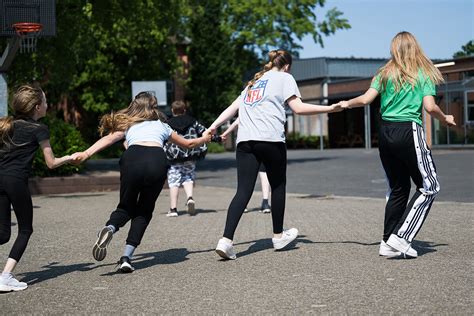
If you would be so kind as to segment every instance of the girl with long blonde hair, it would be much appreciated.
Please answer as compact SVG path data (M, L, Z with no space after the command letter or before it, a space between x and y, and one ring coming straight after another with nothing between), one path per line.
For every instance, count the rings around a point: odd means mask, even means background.
M118 262L118 270L125 273L134 271L131 260L136 247L140 244L146 229L151 220L156 201L163 187L167 174L168 165L166 155L163 149L164 143L168 141L189 149L210 141L210 133L206 130L200 138L186 139L179 135L171 129L169 125L161 121L164 116L157 108L157 100L155 96L147 92L141 92L134 99L128 107L115 113L104 115L100 123L99 129L102 134L109 133L83 152L74 154L74 158L78 162L84 161L96 153L125 138L126 149L120 160L120 200L118 205L103 228L99 231L98 238L93 247L93 257L98 261L102 261L107 253L107 247L113 235L130 220L131 223L123 255Z
M45 95L41 88L30 85L22 85L14 94L12 104L13 116L0 118L0 244L4 244L9 241L11 234L11 206L12 204L18 223L18 235L13 245L0 279L0 292L19 291L27 288L27 284L19 281L11 274L24 253L33 230L32 224L33 220L33 208L31 196L28 185L28 178L31 172L33 162L37 149L41 148L47 166L52 169L72 160L70 155L59 158L55 157L49 141L49 132L47 127L37 121L46 115L47 103Z
M381 161L389 183L390 191L385 210L384 231L379 250L379 255L388 257L399 256L406 258L416 258L418 254L411 244L424 222L434 200L440 189L435 167L431 153L426 142L422 125L422 112L423 108L432 116L444 124L450 126L455 125L453 116L444 114L435 102L436 91L435 86L443 81L441 73L426 56L413 35L408 32L400 32L392 40L390 50L391 58L377 73L373 79L370 88L362 95L350 100L341 102L342 108L349 108L367 106L379 95L381 95L381 113L382 119L379 134L379 149ZM410 179L416 184L416 191L409 202L410 188L411 184Z

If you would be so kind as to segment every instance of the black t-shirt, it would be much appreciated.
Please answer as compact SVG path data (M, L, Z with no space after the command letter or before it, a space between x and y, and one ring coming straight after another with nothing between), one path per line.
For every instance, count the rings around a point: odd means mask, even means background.
M8 175L23 178L28 177L30 174L34 157L36 152L39 147L39 143L49 139L49 132L47 126L32 119L19 119L14 121L13 137L12 138L13 143L10 145L0 147L0 175Z

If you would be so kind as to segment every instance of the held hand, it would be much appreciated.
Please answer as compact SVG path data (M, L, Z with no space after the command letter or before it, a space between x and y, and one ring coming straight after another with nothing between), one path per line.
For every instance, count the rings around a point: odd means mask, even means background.
M335 103L337 104L333 104L329 107L331 107L331 111L329 112L333 113L337 112L341 112L343 109L340 103Z
M227 134L224 133L220 135L222 142L225 142L227 139Z
M209 132L210 130L211 135L215 135L217 133L217 129L216 127L211 125L208 130Z
M78 165L89 158L89 156L84 152L77 152L71 155L71 159L70 163L75 164L73 165Z
M344 109L350 109L350 106L348 101L341 101L337 104L340 104L343 110Z
M452 115L446 115L445 117L445 121L444 123L448 126L456 126L455 119L454 121L454 116Z
M203 132L202 136L205 140L206 143L209 143L211 140L211 135L212 137L211 132L212 134L211 129L207 129L207 130Z

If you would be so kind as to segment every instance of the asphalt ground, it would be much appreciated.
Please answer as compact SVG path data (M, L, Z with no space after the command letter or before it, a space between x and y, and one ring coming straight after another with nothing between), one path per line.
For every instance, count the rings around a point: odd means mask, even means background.
M235 236L235 246L238 258L234 261L223 261L213 251L223 231L227 207L235 190L222 185L204 186L201 178L194 194L199 212L195 217L184 214L184 198L180 196L181 216L168 219L165 214L169 207L168 190L163 191L156 205L155 214L142 243L137 250L133 261L136 271L126 275L116 273L116 263L122 252L128 226L115 234L104 262L95 262L90 251L97 234L118 202L118 192L34 196L35 231L16 271L18 278L30 284L26 291L0 294L1 315L32 314L222 314L236 315L251 314L389 315L473 315L473 203L435 201L428 218L414 244L420 257L410 260L387 259L378 256L378 246L382 235L384 199L333 195L320 197L322 189L309 189L310 193L287 195L286 227L298 227L300 234L295 243L286 251L273 251L271 241L271 215L255 212L261 197L257 191L249 205L251 211L243 215ZM13 239L0 247L1 256L4 261L13 243ZM331 167L327 165L310 171L327 173ZM337 163L333 170L348 169L349 165ZM313 163L338 162L337 158L313 161ZM288 191L296 191L295 182L288 184ZM297 168L298 163L289 161L289 170ZM313 184L325 183L320 175ZM356 192L361 184L356 182L351 185ZM339 182L349 182L351 176L347 175ZM12 229L16 237L16 223Z
M288 150L287 177L287 192L309 194L317 196L335 195L384 198L388 187L377 149L368 150L360 149L332 149L323 151L317 150ZM441 201L474 202L474 150L433 150L433 159L436 166L441 188L436 200ZM237 183L235 153L228 153L208 155L205 160L199 162L197 168L197 180L200 185L235 188ZM255 189L260 190L259 183Z

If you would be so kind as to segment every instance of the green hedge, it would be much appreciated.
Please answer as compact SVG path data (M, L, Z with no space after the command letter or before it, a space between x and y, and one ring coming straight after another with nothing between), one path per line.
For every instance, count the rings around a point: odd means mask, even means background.
M223 144L217 143L212 142L207 144L208 148L208 153L221 153L226 151Z
M291 132L286 135L287 148L292 149L320 149L320 136L311 136L313 135L307 136L301 135L298 133L293 133ZM327 137L323 137L323 144L325 148L329 148L329 141Z
M73 125L69 124L58 118L47 116L40 121L48 126L50 134L50 141L55 157L63 157L61 156L72 154L76 152L85 150L88 146L83 139L80 133ZM66 164L55 169L49 169L45 162L43 154L41 149L39 149L36 154L33 164L33 175L36 176L46 177L71 175L80 171L83 167L83 165L75 166L70 164Z

